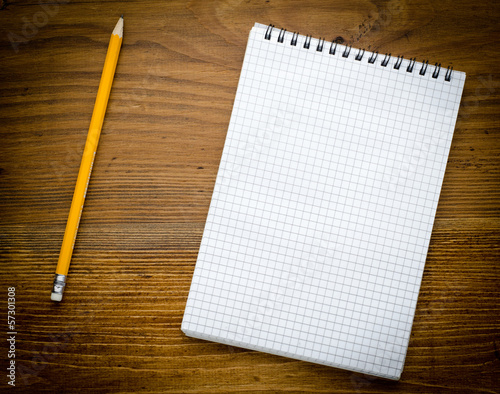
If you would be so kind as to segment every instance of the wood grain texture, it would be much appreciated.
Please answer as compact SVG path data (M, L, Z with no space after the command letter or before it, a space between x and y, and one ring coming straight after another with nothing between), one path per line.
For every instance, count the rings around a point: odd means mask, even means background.
M1 261L0 292L6 305L7 287L16 286L16 386L18 392L263 392L370 393L499 393L500 351L499 263L500 259L500 45L500 7L497 1L360 0L156 1L129 2L101 1L20 2L0 0L0 257ZM392 382L313 364L189 338L179 329L225 138L249 31L255 21L330 40L337 39L355 47L443 63L468 74L438 209L402 381ZM73 257L64 301L59 305L49 301L52 281L110 34L121 13L125 14L124 39ZM2 324L0 367L7 368L6 317ZM0 386L7 389L7 377L3 375Z

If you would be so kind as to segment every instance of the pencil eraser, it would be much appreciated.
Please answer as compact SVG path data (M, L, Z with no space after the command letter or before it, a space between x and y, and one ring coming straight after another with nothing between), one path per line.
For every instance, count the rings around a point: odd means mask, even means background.
M54 301L58 302L62 301L62 294L58 293L56 293L52 292L51 295L51 300Z

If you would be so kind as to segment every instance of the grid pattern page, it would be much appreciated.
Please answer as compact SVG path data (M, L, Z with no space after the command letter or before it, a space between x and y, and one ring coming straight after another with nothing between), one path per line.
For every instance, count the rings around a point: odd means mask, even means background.
M348 57L341 56L349 49L339 45L330 54L331 43L325 43L322 51L318 51L319 40L298 36L296 45L289 45L294 36L274 29L269 39L265 39L267 27L256 23L250 34L228 131L182 325L182 329L187 335L393 379L399 379L403 367L428 247L465 78L464 73L454 71L450 82L446 81L444 71L433 79L431 70L420 76L421 63L417 63L413 72L405 71L412 64L405 60L399 70L394 68L397 59L391 58L385 67L381 65L382 56L371 64L367 53L358 61L355 57L360 51L352 49ZM303 47L310 40L309 49Z

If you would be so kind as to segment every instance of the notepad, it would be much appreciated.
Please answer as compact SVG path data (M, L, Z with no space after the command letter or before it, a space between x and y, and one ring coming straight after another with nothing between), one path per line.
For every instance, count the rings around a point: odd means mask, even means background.
M428 63L365 51L256 23L250 33L228 130L182 324L182 331L189 336L391 379L399 379L403 369L430 239L465 79L465 73Z

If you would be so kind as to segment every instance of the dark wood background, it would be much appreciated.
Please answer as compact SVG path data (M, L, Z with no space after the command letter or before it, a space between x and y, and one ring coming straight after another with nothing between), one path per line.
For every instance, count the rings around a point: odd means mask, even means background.
M436 393L499 393L500 355L499 263L500 259L500 7L497 1L270 0L182 1L0 1L0 286L1 322L0 387L7 389L7 288L16 288L16 392L209 392ZM402 381L392 382L331 368L185 337L180 326L234 99L248 34L255 21L372 50L450 65L468 74L438 209ZM124 40L62 304L50 302L52 281L111 30L122 12L125 16Z

